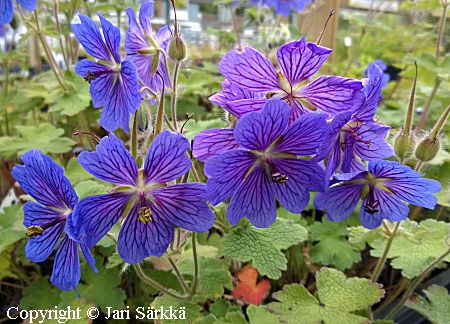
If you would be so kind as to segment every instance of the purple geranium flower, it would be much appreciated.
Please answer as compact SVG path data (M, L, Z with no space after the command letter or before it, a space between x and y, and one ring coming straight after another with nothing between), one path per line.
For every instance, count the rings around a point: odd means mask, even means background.
M363 86L360 80L346 78L335 76L321 76L313 81L309 80L319 69L331 52L330 49L311 43L307 43L304 37L299 40L287 43L279 48L277 56L281 71L279 73L271 62L255 49L250 47L246 48L241 52L235 50L226 54L219 64L219 71L232 83L251 92L261 93L265 96L260 100L250 99L244 99L228 103L239 117L253 110L260 110L267 98L274 97L286 101L292 108L291 120L294 120L309 111L319 110L334 114L347 110L353 110L361 106L365 97L361 90Z
M378 104L382 97L381 93L383 73L379 67L375 64L371 64L368 69L368 79L363 79L364 91L366 98L363 106L353 112L343 112L336 115L331 123L330 130L319 149L316 158L319 161L326 158L326 175L328 179L332 176L335 171L346 173L364 170L365 166L361 162L361 160L369 160L388 157L394 155L392 147L384 140L391 127L372 122Z
M122 61L119 54L120 42L120 30L112 25L109 21L99 14L101 24L103 32L104 40L96 23L90 18L80 14L81 24L76 24L72 25L72 31L83 46L87 53L100 61L96 62L87 59L83 59L76 65L75 70L77 74L84 77L86 81L90 82L90 93L94 107L104 107L100 119L100 125L108 131L113 131L120 127L128 133L129 127L130 113L134 114L140 104L141 100L140 89L136 67L133 63L126 60Z
M84 198L78 204L74 211L73 217L75 226L70 234L75 239L92 247L102 238L121 217L126 217L118 237L118 253L127 263L134 264L151 255L162 256L173 239L175 225L187 230L200 232L209 230L214 221L214 216L208 206L205 185L201 183L181 183L169 185L167 183L180 177L190 169L191 162L186 153L189 146L188 140L181 134L165 130L158 135L151 144L142 169L138 170L136 163L121 141L112 133L100 141L95 152L82 152L78 158L81 165L90 173L100 179L118 185L111 193Z
M160 51L167 53L168 45L172 36L172 32L168 26L162 27L157 33L153 32L150 19L154 13L154 1L146 1L141 4L139 15L139 24L136 18L134 11L130 8L126 10L129 20L129 28L126 34L125 43L125 50L127 54L127 59L134 63L137 68L140 78L149 88L155 92L162 91L163 83L166 90L169 86L166 67Z
M0 24L6 24L11 22L13 18L13 13L14 7L13 0L0 0ZM31 11L35 10L36 6L36 0L17 0L17 4L21 6L23 8L29 11Z
M46 155L37 149L32 149L21 156L24 165L17 165L12 169L12 174L23 190L37 201L24 204L24 224L27 228L27 234L30 238L25 248L26 257L35 262L43 262L49 257L58 242L62 238L55 257L52 274L50 280L54 285L63 290L76 289L81 275L80 262L77 243L64 234L71 227L72 211L78 202L78 198L70 182L64 175L63 169L54 162ZM94 258L86 245L80 244L81 249L86 259L96 273Z
M235 141L233 128L213 128L201 132L194 137L193 146L193 156L199 160L204 162L209 158L230 149L238 148L239 144ZM263 105L266 101L263 94L251 92L225 80L222 84L222 91L210 97L209 100L213 103L222 107L235 116L239 116L240 112L233 109L235 107L234 103L247 99L253 99L253 102L257 105ZM234 122L230 117L230 122L234 124ZM249 102L248 106L252 107Z
M323 169L315 163L307 160L298 159L298 156L314 155L321 142L323 135L327 130L326 114L320 113L309 113L302 116L289 126L288 123L291 110L286 103L278 99L273 99L268 101L260 112L253 112L239 119L234 130L234 137L240 148L229 150L207 160L205 166L205 173L208 178L207 190L210 201L214 205L231 197L230 205L227 210L227 218L231 224L236 225L242 217L248 217L251 223L257 227L268 227L275 221L276 215L275 197L289 212L300 213L307 205L310 197L309 190L324 190L325 178Z
M288 16L290 15L292 10L296 11L294 12L299 12L304 10L312 1L313 0L264 0L265 4L269 6L274 8L276 13L282 16Z
M264 93L253 92L249 91L245 88L243 88L236 84L232 83L228 80L224 80L222 84L222 90L208 98L212 103L222 107L226 110L231 114L237 117L241 116L248 112L260 110L267 100ZM241 105L241 100L244 100L245 110L240 109ZM239 108L236 110L233 108L235 107Z
M367 68L364 72L367 75L369 75L369 70L372 64L376 64L383 72L382 80L381 82L382 88L385 88L390 80L390 75L387 73L384 72L387 70L387 66L383 60L382 59L378 59L373 62L374 63L369 64Z
M409 212L408 203L427 208L434 209L438 199L432 194L440 191L441 186L437 180L422 178L420 174L409 167L394 161L371 160L367 171L339 176L326 192L318 193L315 198L316 209L326 210L327 218L333 222L341 221L350 215L361 199L360 217L362 225L367 228L372 229L380 226L382 220L399 221L406 219Z

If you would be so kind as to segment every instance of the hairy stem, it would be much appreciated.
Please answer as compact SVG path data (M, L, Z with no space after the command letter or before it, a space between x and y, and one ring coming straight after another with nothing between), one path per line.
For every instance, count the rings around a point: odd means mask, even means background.
M400 225L400 221L395 226L393 230L390 234L389 238L386 244L385 248L381 257L378 261L375 269L371 277L371 282L376 282L378 279L384 267L387 257L388 254L392 245L392 243L396 235L396 233Z
M423 280L430 271L438 264L450 254L450 248L431 263L411 284L405 292L402 298L398 304L394 307L392 309L387 315L384 319L392 319L403 306L417 287Z
M436 61L439 61L440 55L440 48L442 43L444 27L445 27L446 17L448 6L449 5L446 1L442 1L443 9L442 15L440 18L438 33L436 43L436 51L435 55L436 57Z
M175 263L171 257L168 257L169 262L171 265L173 269L182 288L185 294L186 293L188 292L188 288L184 279L178 268Z
M198 259L196 241L196 234L194 231L192 234L192 248L193 252L194 268L194 278L193 283L191 289L191 295L195 295L196 292L198 288L199 280L199 270Z
M408 104L408 108L406 114L403 128L404 134L408 136L411 134L412 128L412 124L414 109L414 105L416 89L417 79L417 64L418 63L414 62L415 66L415 75L413 83Z
M58 1L56 0L54 0L54 15L56 23L57 30L59 34L59 43L60 47L63 57L64 62L67 69L68 71L70 68L70 66L68 60L67 55L64 48L63 38L63 34L62 32L58 14L59 10Z
M178 130L177 123L177 81L181 64L179 63L181 62L177 61L175 63L173 75L173 82L172 80L173 86L171 96L171 103L172 123L173 127L176 131Z
M159 104L156 116L154 132L153 132L155 137L162 131L163 127L163 119L165 114L164 109L164 97L165 99L164 92L165 92L164 83L163 86L160 97L159 102Z
M134 115L132 128L131 139L131 153L134 159L136 159L137 155L137 138L138 134L137 129L137 116L138 112L136 111Z
M435 96L438 89L441 83L441 80L437 77L434 86L430 95L428 98L424 109L416 126L416 130L420 130L424 128L428 118L430 108Z
M55 60L50 48L40 27L39 20L37 12L37 10L34 11L35 25L35 29L37 33L39 39L46 55L47 59L48 62L59 84L63 90L67 90L67 88L63 81L62 77L61 76L61 72Z
M134 267L138 276L144 283L148 285L169 296L179 300L186 300L190 298L192 296L189 294L185 294L181 295L177 293L171 291L163 286L162 285L146 275L143 270L140 264L135 264Z

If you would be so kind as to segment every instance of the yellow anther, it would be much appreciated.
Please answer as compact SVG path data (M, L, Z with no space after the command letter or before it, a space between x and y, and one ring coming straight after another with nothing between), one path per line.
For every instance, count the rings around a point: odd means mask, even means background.
M145 224L148 224L152 219L151 214L152 214L149 208L147 207L142 207L138 212L138 220L139 220Z
M32 237L39 235L42 235L43 230L42 227L38 226L31 226L27 228L26 236L31 238Z

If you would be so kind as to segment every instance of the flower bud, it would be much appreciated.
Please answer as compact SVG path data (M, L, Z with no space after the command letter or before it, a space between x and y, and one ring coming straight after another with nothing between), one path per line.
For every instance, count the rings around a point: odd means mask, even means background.
M144 131L148 129L150 118L149 113L149 108L146 102L143 102L138 108L136 117L137 119L137 125L140 132Z
M181 61L185 59L187 55L186 52L186 47L181 37L177 35L175 35L175 36L171 38L169 45L168 54L170 59L177 61Z
M433 139L428 136L420 142L417 146L415 151L415 155L417 159L423 162L428 162L435 158L438 153L440 149L440 142L439 138L435 138Z
M394 151L397 157L398 157L402 160L403 160L411 156L415 145L415 138L413 134L405 134L403 130L401 130L396 136L394 142Z
M159 53L156 53L152 58L151 69L151 73L153 74L157 72L159 65L160 57Z

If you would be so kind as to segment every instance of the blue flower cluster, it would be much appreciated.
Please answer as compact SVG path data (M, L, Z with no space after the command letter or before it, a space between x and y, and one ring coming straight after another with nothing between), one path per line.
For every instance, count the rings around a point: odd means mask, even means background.
M77 63L76 72L90 82L90 92L94 107L103 107L100 123L111 134L102 138L93 152L82 152L78 157L79 163L94 177L112 184L114 188L108 193L87 197L79 200L63 169L40 151L33 149L22 156L23 165L14 166L13 175L24 191L36 200L24 205L25 223L29 239L26 249L27 257L36 262L45 261L60 241L50 281L63 290L76 289L80 276L79 249L95 271L95 262L90 250L117 223L122 223L118 239L118 253L125 262L135 264L150 256L162 256L173 239L176 226L192 232L208 231L214 223L214 215L208 205L229 201L226 217L233 226L246 216L255 227L268 227L276 220L276 201L293 214L302 212L310 201L310 191L316 191L315 207L325 211L330 221L340 221L349 216L361 201L360 216L362 224L368 228L376 228L385 219L399 222L407 217L410 203L432 209L437 203L433 194L441 189L438 181L423 178L418 172L396 162L381 160L393 156L393 150L385 140L389 127L374 121L374 114L381 97L384 73L376 63L367 68L367 78L360 80L334 76L314 76L330 54L330 49L308 42L304 38L284 44L277 52L278 68L252 47L227 53L219 64L219 70L226 79L221 92L212 96L211 101L221 106L238 120L228 128L207 130L195 135L192 152L194 157L205 163L204 173L208 179L207 184L177 181L191 169L192 162L188 155L189 142L181 133L164 130L153 139L142 165L138 165L121 140L111 132L120 127L129 132L130 115L138 109L141 101L140 83L157 94L167 87L167 47L172 34L168 26L153 32L150 21L153 11L153 1L146 1L141 6L138 22L133 11L128 8L129 26L125 41L126 58L119 56L120 31L99 13L102 32L92 19L80 14L81 23L72 26L73 32L85 49L95 60L86 59Z

